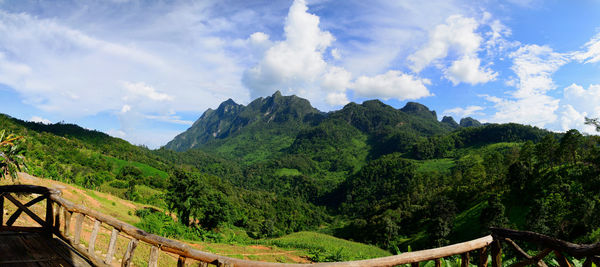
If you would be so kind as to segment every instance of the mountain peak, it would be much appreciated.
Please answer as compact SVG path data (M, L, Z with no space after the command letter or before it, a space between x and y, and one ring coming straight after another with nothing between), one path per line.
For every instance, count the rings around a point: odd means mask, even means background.
M274 98L278 98L283 96L282 95L280 91L278 90L270 97Z
M483 125L477 120L471 117L465 117L467 118L462 118L460 121L460 126L463 127L475 127Z
M428 107L419 103L413 102L407 102L405 106L402 108L400 110L406 113L423 117L428 118L432 118L436 120L437 120L437 116L435 111L431 111Z
M446 124L455 129L459 127L459 124L455 121L453 117L449 116L444 116L441 122Z

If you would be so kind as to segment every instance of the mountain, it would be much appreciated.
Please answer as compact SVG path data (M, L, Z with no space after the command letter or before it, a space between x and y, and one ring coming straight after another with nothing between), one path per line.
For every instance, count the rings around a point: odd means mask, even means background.
M164 149L183 151L198 148L219 154L231 160L240 159L244 162L256 162L282 153L286 149L291 148L288 152L297 153L301 146L313 151L318 148L314 144L325 140L329 143L346 144L352 139L359 143L368 143L369 147L361 146L368 152L372 146L377 151L384 141L403 139L402 146L406 150L407 144L419 137L446 133L453 130L452 126L438 122L436 112L418 103L410 102L400 109L396 109L377 100L366 101L361 104L349 103L340 110L325 113L313 108L308 100L295 96L282 96L279 91L269 97L256 99L246 106L238 104L230 99L220 104L216 110L209 109L187 130L165 145ZM307 138L313 141L302 141ZM319 137L325 139L318 141Z
M446 124L452 128L455 129L459 127L459 124L455 121L453 117L449 116L444 116L441 122Z
M22 121L0 114L0 129L25 137L25 157L29 173L109 193L139 202L173 209L177 204L192 209L188 215L205 231L217 230L209 234L245 231L248 238L274 237L304 230L317 230L337 236L378 245L387 249L427 248L471 239L487 234L487 226L498 225L538 231L546 234L559 233L563 239L596 242L600 221L594 219L600 208L594 193L600 190L600 137L584 136L575 130L560 134L521 124L482 124L471 118L463 118L459 126L450 116L438 121L435 112L417 102L398 109L376 100L348 104L339 110L324 113L314 109L306 99L276 93L269 97L256 99L246 106L227 100L214 110L207 110L190 129L168 144L181 152L165 147L153 151L101 133L70 124L47 125ZM167 229L172 217L158 219L146 218L159 229ZM197 238L198 231L190 231L190 236Z
M477 127L482 125L480 122L475 119L474 119L471 117L461 118L459 125L462 127Z
M287 128L299 125L306 125L315 120L319 120L323 115L306 100L295 96L284 96L278 91L271 96L266 98L258 98L246 106L236 103L230 99L220 104L216 110L209 109L187 130L176 137L165 145L166 149L178 151L184 151L191 148L200 147L215 141L233 137L250 128L262 127L271 128L278 127Z

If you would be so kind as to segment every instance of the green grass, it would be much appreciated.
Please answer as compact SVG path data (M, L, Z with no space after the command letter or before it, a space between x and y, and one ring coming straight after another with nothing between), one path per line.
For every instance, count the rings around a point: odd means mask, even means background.
M142 175L145 177L153 176L155 177L159 177L165 179L169 178L168 177L168 173L165 172L157 169L148 165L142 163L131 161L127 161L115 158L114 157L104 156L108 161L112 162L115 167L114 171L117 173L123 167L128 165L133 166L138 168L142 171Z
M417 172L423 173L436 172L447 174L450 174L450 171L452 167L454 167L455 163L453 159L445 158L441 159L433 159L429 160L419 161L420 164L418 165Z
M280 168L275 171L275 175L278 176L298 176L302 174L299 170L295 169L284 168Z
M481 225L479 221L480 216L483 208L487 207L487 201L481 201L481 202L473 206L467 210L462 212L455 217L453 230L450 239L452 243L463 242L484 236L479 233L484 229L481 229Z
M491 151L497 151L501 153L514 148L519 148L524 144L519 142L501 142L499 143L490 144L482 145L477 145L465 148L458 149L455 154L458 156L462 156L473 153L478 154L484 154Z
M311 232L297 232L282 237L271 239L259 240L258 242L265 245L271 245L284 248L288 248L305 249L311 251L318 251L324 255L339 254L343 260L356 260L365 259L388 256L393 255L389 252L374 246L364 244L337 238L326 234Z

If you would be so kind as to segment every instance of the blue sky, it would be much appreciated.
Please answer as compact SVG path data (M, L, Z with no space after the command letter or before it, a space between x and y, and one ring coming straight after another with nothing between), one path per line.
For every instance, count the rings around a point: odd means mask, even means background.
M420 102L437 111L438 117L449 115L457 119L470 116L485 122L514 122L533 125L555 131L563 131L573 128L592 135L594 128L583 124L585 117L600 117L600 0L563 1L553 0L468 1L454 0L406 1L339 1L317 0L273 1L148 1L136 0L88 1L22 1L0 0L0 112L22 119L52 123L63 121L106 132L136 144L159 147L187 128L208 108L215 108L228 97L244 105L256 97L272 95L275 90L309 99L313 105L324 111L339 109L346 103L378 98L399 109L408 101Z

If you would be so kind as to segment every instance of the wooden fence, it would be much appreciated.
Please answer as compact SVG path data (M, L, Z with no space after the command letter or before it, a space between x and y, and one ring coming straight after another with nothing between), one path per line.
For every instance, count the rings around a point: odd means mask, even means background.
M60 191L39 186L25 185L0 186L0 210L4 207L5 198L17 206L17 210L4 223L3 214L0 212L0 231L44 232L50 237L54 235L70 245L97 266L111 266L116 249L116 242L119 235L129 236L130 240L122 258L121 266L130 266L134 253L140 241L151 245L148 261L148 267L158 266L159 255L162 251L178 255L178 266L185 266L188 260L195 260L198 266L206 267L210 264L220 267L234 266L239 267L303 267L307 264L285 264L245 260L222 256L194 249L185 243L148 233L133 226L83 206L75 204L62 198ZM571 266L564 254L579 258L586 257L584 267L590 266L593 261L599 266L596 255L600 254L600 244L578 245L534 233L492 228L492 235L465 242L439 248L403 253L399 255L356 261L309 264L316 267L327 266L345 267L356 266L392 266L408 264L412 267L418 267L420 262L434 261L436 267L441 265L441 259L460 255L462 267L472 263L482 266L488 266L488 254L491 253L491 263L493 267L502 266L502 242L514 248L524 260L514 265L519 266L533 265L546 266L542 259L551 252L555 253L560 266ZM112 229L107 251L104 257L97 255L95 250L96 240L101 224L105 224ZM536 243L546 248L537 255L531 256L524 252L513 240L519 240ZM93 224L87 248L80 244L83 223L85 216L92 220ZM39 223L41 227L18 227L12 225L23 212ZM44 220L29 209L31 205L46 200ZM39 196L24 204L18 201L13 195L15 193L37 194Z

